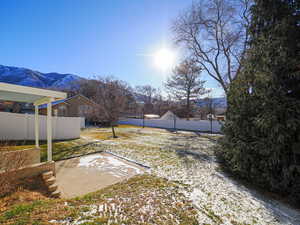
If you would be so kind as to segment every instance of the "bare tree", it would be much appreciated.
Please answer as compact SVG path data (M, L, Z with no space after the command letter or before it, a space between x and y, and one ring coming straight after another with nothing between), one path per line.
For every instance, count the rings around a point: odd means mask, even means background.
M76 83L76 87L78 87L75 89L73 89L77 91L73 94L81 94L88 98L94 98L92 97L96 96L97 91L97 87L101 82L96 78L92 78L94 79L87 79L81 80Z
M241 68L240 64L243 59L248 43L248 32L251 0L200 0L202 1L192 3L191 7L178 17L173 23L172 30L175 36L175 43L185 47L189 55L197 61L206 72L218 82L227 94L229 85L238 75Z
M189 119L191 112L191 100L199 98L202 94L208 93L204 86L205 81L200 80L200 75L203 69L197 65L195 61L186 59L175 68L172 75L168 79L165 86L168 92L176 99L180 101L185 101L186 113L187 119Z
M143 108L144 112L149 113L151 113L153 110L153 105L155 97L157 94L158 90L150 85L144 85L142 86L136 86L135 91L137 98L144 102Z
M129 87L125 82L109 77L103 78L99 77L97 86L96 90L96 94L94 98L94 101L99 104L99 118L103 119L110 123L112 130L113 138L117 138L114 127L115 127L119 118L121 114L126 108L127 102L128 104L130 94Z
M155 95L153 102L153 112L156 114L160 115L160 116L167 111L168 111L169 105L169 103L163 95L160 89L158 88Z

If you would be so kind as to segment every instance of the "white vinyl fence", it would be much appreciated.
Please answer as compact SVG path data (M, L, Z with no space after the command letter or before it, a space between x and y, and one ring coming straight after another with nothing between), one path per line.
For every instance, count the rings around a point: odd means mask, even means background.
M85 128L85 117L79 117L81 118L80 127L81 128Z
M212 130L213 133L220 133L221 131L222 123L218 121L213 120L212 123L212 128L211 126L211 122L208 120L201 120L197 121L181 119L172 120L154 119L145 119L144 122L144 126L149 127L153 127L170 129L187 130L203 132L209 132ZM143 119L135 119L128 118L124 119L120 119L119 124L128 124L132 125L143 126Z
M34 123L34 115L30 114L21 114L4 112L0 112L0 140L35 140ZM52 116L52 132L54 140L61 140L79 138L80 136L81 117L56 117ZM46 121L46 116L39 115L39 127L40 135L39 133L40 140L47 140Z

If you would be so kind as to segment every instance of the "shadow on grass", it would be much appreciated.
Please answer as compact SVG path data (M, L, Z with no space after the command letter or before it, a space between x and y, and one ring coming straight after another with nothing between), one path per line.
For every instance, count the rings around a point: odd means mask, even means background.
M277 193L271 192L256 185L249 183L246 179L242 179L235 175L224 166L221 161L220 166L220 171L219 175L224 179L236 186L241 190L246 192L259 202L272 214L277 218L279 218L281 223L285 224L300 225L300 210L299 203L296 203L286 196Z
M56 161L62 160L75 157L81 156L87 154L95 153L100 151L101 150L101 145L97 142L92 142L88 143L71 147L55 148L53 150L53 160ZM41 160L43 161L47 161L47 149L43 149L41 153Z
M186 169L189 170L198 169L197 164L203 164L216 163L219 165L213 174L217 176L221 179L229 184L233 185L242 192L246 192L251 196L258 202L275 217L278 218L281 223L287 224L300 225L300 209L294 204L293 204L283 196L277 195L279 194L269 192L255 185L251 184L244 180L240 179L233 174L229 172L227 168L223 166L222 161L217 158L216 154L215 154L218 148L214 147L207 149L201 149L198 144L198 148L194 143L201 140L198 139L203 135L195 133L198 136L192 135L187 135L183 136L177 135L170 138L171 143L168 148L172 149L180 158L184 164ZM208 138L208 141L212 141L217 144L215 140L205 136L204 138ZM192 160L196 160L196 162Z
M198 137L194 135L187 135L183 136L177 135L179 136L174 136L170 138L171 142L171 145L167 147L173 150L174 150L177 155L184 161L190 162L189 161L191 160L188 158L192 157L192 159L199 161L202 163L210 163L216 159L212 156L213 150L214 149L208 149L205 151L201 151L200 147L196 147L192 144L198 141L199 141Z

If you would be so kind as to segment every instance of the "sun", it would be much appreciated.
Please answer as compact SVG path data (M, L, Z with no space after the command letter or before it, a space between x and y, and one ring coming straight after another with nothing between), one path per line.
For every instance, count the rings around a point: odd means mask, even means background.
M169 49L165 48L163 48L159 50L154 54L154 63L157 68L162 70L165 71L172 68L174 66L175 60L175 53Z

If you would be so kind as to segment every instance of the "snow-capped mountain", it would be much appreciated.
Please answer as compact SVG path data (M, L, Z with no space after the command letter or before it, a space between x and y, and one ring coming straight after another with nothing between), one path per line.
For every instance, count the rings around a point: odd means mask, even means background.
M222 108L226 108L227 106L227 101L226 97L218 97L210 99L212 100L212 105L213 103L214 107ZM207 105L208 105L208 99L198 99L196 102L196 103L199 107L203 107Z
M0 82L4 82L14 84L34 87L45 88L70 88L75 82L85 79L76 75L70 74L48 73L43 73L25 68L6 66L0 65Z

